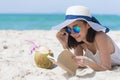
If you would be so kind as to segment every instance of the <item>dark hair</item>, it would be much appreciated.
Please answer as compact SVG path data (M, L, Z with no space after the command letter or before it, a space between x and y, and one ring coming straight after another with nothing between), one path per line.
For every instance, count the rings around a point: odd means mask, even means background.
M93 42L95 38L96 32L98 32L94 30L90 27L88 30L86 37L86 40L89 42Z
M79 42L77 42L70 34L68 37L68 46L70 49L73 48L78 47L76 46L80 45L84 43L83 41ZM96 31L90 27L88 30L86 37L86 40L89 42L93 42L95 38L96 32L98 31ZM85 21L82 22L85 24L87 24L87 22Z

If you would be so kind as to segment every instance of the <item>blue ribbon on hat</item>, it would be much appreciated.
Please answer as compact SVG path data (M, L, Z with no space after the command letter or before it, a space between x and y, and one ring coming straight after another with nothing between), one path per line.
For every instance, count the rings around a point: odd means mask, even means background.
M65 20L69 19L73 19L82 18L88 21L90 21L100 24L100 23L96 18L92 16L93 17L84 16L80 16L70 15L66 15Z
M91 21L101 25L99 21L94 17L92 16L93 17L85 16L73 15L66 15L65 20L69 19L73 19L82 18L88 21ZM109 32L109 28L106 27L106 29L105 33ZM104 25L104 27L105 27L105 26Z

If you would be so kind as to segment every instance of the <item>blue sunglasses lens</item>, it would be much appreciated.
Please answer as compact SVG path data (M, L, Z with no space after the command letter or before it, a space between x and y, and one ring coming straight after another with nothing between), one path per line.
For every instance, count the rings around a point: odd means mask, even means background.
M73 26L73 30L75 33L79 33L80 31L80 27L79 26L75 26L74 28Z
M67 28L66 31L67 33L71 34L72 31L71 28Z

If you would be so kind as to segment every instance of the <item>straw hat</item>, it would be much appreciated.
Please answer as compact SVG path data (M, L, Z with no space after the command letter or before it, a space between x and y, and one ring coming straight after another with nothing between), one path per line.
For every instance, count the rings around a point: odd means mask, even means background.
M63 28L68 25L77 20L83 20L87 22L95 31L98 31L109 32L109 28L102 26L96 18L91 15L89 9L87 7L83 6L72 6L70 7L66 10L66 14L65 21L62 23L56 26L52 27L52 29L56 29L59 30Z

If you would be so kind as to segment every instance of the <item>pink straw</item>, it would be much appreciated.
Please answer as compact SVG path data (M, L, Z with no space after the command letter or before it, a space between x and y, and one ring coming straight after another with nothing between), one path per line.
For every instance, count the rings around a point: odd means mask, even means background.
M30 53L31 51L31 54L38 48L40 47L36 44L34 44L36 43L30 40L24 40L27 42L31 43L31 44L35 46L31 49Z

